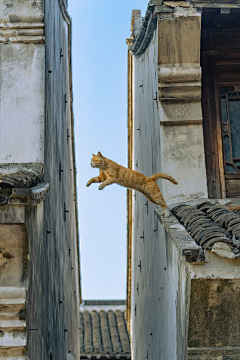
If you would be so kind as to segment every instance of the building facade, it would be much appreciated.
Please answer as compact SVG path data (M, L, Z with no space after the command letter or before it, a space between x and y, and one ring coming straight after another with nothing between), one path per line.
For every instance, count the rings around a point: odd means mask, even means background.
M238 19L240 12L239 4L235 1L171 1L151 0L144 18L138 9L132 11L131 37L127 40L128 48L128 167L149 176L161 172L171 175L178 181L178 187L165 180L159 180L160 189L172 213L169 219L161 218L161 210L139 193L128 189L128 254L126 318L131 335L133 359L147 358L152 359L189 359L193 360L220 359L238 359L240 355L239 344L237 336L240 323L238 308L239 296L239 266L238 229L240 222L237 210L239 206L237 199L240 195L239 183L239 102L239 40ZM227 302L234 304L232 313L226 306ZM197 229L190 226L195 222Z
M71 43L71 19L67 13L67 0L3 0L0 4L0 192L0 359L65 359L80 359L79 316L79 305L81 297L80 283L75 154L74 143L74 127L72 102Z

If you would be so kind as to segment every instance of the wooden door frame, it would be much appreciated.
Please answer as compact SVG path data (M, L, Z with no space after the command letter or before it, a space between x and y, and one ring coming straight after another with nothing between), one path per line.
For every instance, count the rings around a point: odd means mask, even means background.
M233 176L225 174L223 141L221 105L219 86L230 86L239 85L240 81L229 76L229 80L220 79L220 74L228 74L234 73L234 69L240 68L240 62L236 64L236 57L231 56L216 54L212 55L208 52L207 56L202 58L203 79L202 83L203 91L202 101L203 119L204 144L206 159L206 164L209 198L226 198L226 180L230 178L240 179L240 174ZM238 78L240 72L238 70Z
M220 184L221 194L221 198L226 198L225 174L224 163L223 141L222 140L222 126L221 111L220 96L218 78L218 73L217 66L216 64L217 60L214 56L212 59L213 77L215 94L216 114L216 122L217 146L218 150L219 172Z

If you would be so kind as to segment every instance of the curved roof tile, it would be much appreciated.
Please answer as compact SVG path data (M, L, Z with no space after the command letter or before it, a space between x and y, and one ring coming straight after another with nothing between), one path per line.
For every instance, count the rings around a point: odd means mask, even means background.
M99 315L97 311L92 311L91 315L92 317L92 325L93 341L94 351L99 353L101 352L103 347L102 346L101 336L100 329Z
M123 352L128 353L130 353L130 346L129 339L125 323L125 320L122 312L118 310L115 313L116 317L118 330L122 346L123 350Z
M80 312L80 331L81 355L84 356L97 354L104 355L113 355L119 354L123 357L130 358L130 344L129 337L125 321L125 317L123 312L119 310L115 312L111 310L107 312L102 310L99 312L93 310L90 315L89 311Z
M84 311L83 314L84 323L83 321L84 327L84 344L85 352L93 353L92 338L92 324L90 315L88 311Z
M104 311L100 311L100 321L102 338L103 348L104 353L108 354L113 352L110 335L108 322L107 313Z
M108 313L108 318L109 326L111 337L114 353L121 353L122 351L122 347L120 341L117 327L116 318L114 312L111 310L109 310Z

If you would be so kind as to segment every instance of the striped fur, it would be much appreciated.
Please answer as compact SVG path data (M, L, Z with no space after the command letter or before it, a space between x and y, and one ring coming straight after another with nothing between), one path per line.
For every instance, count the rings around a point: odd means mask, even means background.
M99 176L89 180L86 186L89 186L93 183L101 183L98 190L102 190L105 187L114 183L124 187L138 191L145 195L146 198L153 203L161 206L164 212L163 214L166 218L170 215L166 203L156 182L156 180L161 178L168 180L177 185L177 181L167 174L161 173L156 174L148 177L139 172L126 168L106 158L98 151L98 154L93 156L91 160L91 166L94 168L99 168L100 172Z

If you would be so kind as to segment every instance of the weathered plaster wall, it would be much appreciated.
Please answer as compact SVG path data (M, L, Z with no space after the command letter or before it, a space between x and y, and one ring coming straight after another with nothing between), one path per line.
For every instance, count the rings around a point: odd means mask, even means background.
M187 277L184 263L180 261L177 248L171 245L162 226L158 221L155 210L157 206L149 202L141 193L135 192L134 197L134 221L133 254L132 312L132 343L133 359L147 358L152 359L184 359L186 339L182 336L177 337L177 329L185 326L185 317ZM157 30L155 30L151 43L144 54L138 58L134 57L134 100L133 104L134 120L134 168L148 176L161 171L162 161L160 148L160 121L157 104L155 100L158 87L158 47ZM173 169L170 174L174 176ZM173 188L175 185L170 184Z
M29 255L27 233L25 224L1 224L0 227L0 286L18 286L19 284L23 285L26 284L28 272L29 262Z
M174 15L169 18L158 18L158 25L159 42L158 51L158 82L160 104L159 105L159 115L161 123L160 131L161 139L160 143L162 159L161 171L170 174L178 181L179 185L174 187L167 181L162 181L162 190L169 204L190 199L194 199L207 197L207 190L203 135L202 123L201 94L200 42L201 20L201 14L185 2L186 9L173 3L169 3L168 11L174 7Z
M43 21L44 15L44 0L3 0L0 4L0 11L2 22L7 23L19 23L17 22L29 23L33 22L40 23Z
M45 49L46 53L45 90L45 130L44 153L44 180L50 184L50 191L41 209L36 208L27 214L31 265L30 272L30 279L28 293L28 327L39 331L29 331L28 343L30 360L47 359L66 360L67 353L76 359L80 358L79 331L79 287L77 247L77 243L75 203L77 199L74 187L74 156L72 152L72 143L74 139L72 135L71 90L71 58L70 52L71 25L66 23L57 0L45 1Z
M145 148L150 144L155 143L155 149L159 144L160 139L157 106L153 99L157 89L157 37L156 30L151 44L144 55L139 58L133 57L133 149L133 161L132 168L149 176L159 171L160 167L156 168L156 164L160 164L160 156L159 151L154 151L148 147L148 161L144 161L146 154ZM131 292L132 296L131 301L132 325L131 332L132 330L133 358L138 358L137 354L140 354L140 348L138 348L140 340L139 333L140 329L143 329L143 324L139 329L140 319L135 318L135 307L137 307L138 314L143 314L143 304L138 304L139 298L136 293L139 271L138 265L144 254L144 250L142 240L139 241L140 236L143 236L143 230L146 237L146 226L149 226L148 220L143 223L143 214L147 214L147 207L143 204L147 203L146 198L138 192L134 192L133 201L133 231L132 256L132 288ZM149 203L149 214L153 211L155 207ZM142 66L145 66L145 71L141 71ZM148 337L143 337L147 342ZM145 106L147 101L148 107ZM151 218L154 223L154 218Z
M185 359L187 350L186 325L190 291L190 275L187 271L187 266L174 244L170 242L161 224L159 224L154 210L158 207L148 201L142 194L135 192L134 197L133 224L133 263L132 272L133 276L132 289L132 343L133 358L138 360L142 357L153 359ZM161 125L165 121L177 121L172 110L176 104L160 104L161 94L159 87L159 41L164 40L159 34L157 25L150 44L140 57L133 56L133 117L134 121L133 130L133 168L149 176L159 172L165 172L174 177L179 183L178 187L165 180L159 181L160 188L166 200L169 205L179 200L202 197L206 196L206 182L203 141L201 122L201 110L197 104L194 109L194 103L188 106L187 116L185 120L198 121L197 125L184 124L180 126L171 126ZM189 175L189 168L194 169L194 174ZM168 49L166 37L165 48ZM177 108L175 112L182 110Z
M7 1L2 1L0 5L0 77L0 140L1 144L0 151L0 163L43 163L44 151L44 91L45 85L44 81L45 75L45 54L43 22L44 13L43 8L43 1L16 1L11 0ZM11 135L11 141L8 140Z
M240 298L240 279L214 279L208 278L206 279L202 279L192 280L191 285L191 295L190 304L189 323L188 340L189 352L197 354L205 351L205 355L215 348L215 355L225 354L220 347L229 347L229 350L237 351L235 347L239 347L239 336L240 308L239 304Z
M4 332L0 349L0 356L16 356L20 359L41 360L49 359L53 360L80 359L79 314L80 291L79 286L77 202L75 175L74 131L72 103L71 52L71 20L65 8L66 1L60 0L41 1L29 0L7 0L0 3L1 22L0 27L0 115L1 119L0 128L0 180L4 185L4 189L0 188L0 199L3 204L0 209L0 305L5 304L11 309L12 313L5 315L4 307L0 307L0 330L0 337ZM50 192L43 194L42 199L30 199L32 190L27 189L41 181L50 184ZM7 190L21 194L6 204ZM21 313L16 313L18 309L14 300L18 295L22 305ZM15 324L13 328L9 328L9 321ZM20 332L16 337L14 331ZM9 189L13 186L19 189ZM17 347L21 341L21 348ZM5 288L12 289L6 292Z
M203 148L203 136L202 127L197 125L184 125L180 126L161 126L161 141L162 165L161 172L163 172L171 175L178 181L178 185L176 186L165 180L160 181L160 186L168 205L181 201L200 198L207 197L206 177L205 166L205 160Z
M197 250L198 247L182 225L177 222L173 216L158 223L157 215L148 216L142 203L143 210L139 207L139 216L135 221L134 273L133 290L133 319L132 334L133 354L134 358L140 358L142 353L147 358L155 359L198 360L210 360L239 359L240 350L238 345L240 317L239 298L240 277L239 272L240 260L224 259L213 253L209 250L205 251L205 261L200 262L192 262L183 254L191 248Z
M239 259L234 260L220 257L208 250L204 252L206 259L204 265L190 265L189 270L191 278L191 293L189 301L190 304L188 318L189 316L188 339L188 360L198 360L239 359L240 354L239 341L240 309L239 305L240 299L240 274L239 269L240 263Z
M190 277L187 271L186 262L181 256L175 244L171 241L162 225L158 222L157 217L154 213L154 207L151 206L147 215L144 203L139 201L139 216L135 223L135 240L138 245L134 258L135 260L134 265L135 269L133 289L133 327L132 341L133 351L133 358L139 359L142 357L152 359L163 359L182 360L186 358L187 341L185 336L187 319L186 315L188 305L189 283ZM139 238L144 230L144 239ZM139 265L141 260L141 271Z
M191 238L193 248L200 258L192 260L183 252L183 247L188 245L190 236L180 223L170 226L172 219L162 219L160 224L154 210L158 207L151 203L140 193L134 192L133 200L132 291L132 345L133 359L146 358L150 359L193 360L219 360L239 358L239 347L236 343L240 320L239 313L239 261L223 259L206 250L206 262L202 265L202 251ZM189 2L162 2L154 1L149 3L143 26L137 32L129 48L133 53L133 168L149 176L158 172L165 172L174 177L179 183L178 187L165 180L159 181L160 188L168 204L207 197L207 191L202 126L200 53L201 15ZM226 305L228 296L233 306L231 310ZM231 327L235 331L231 335ZM157 16L157 29L153 31L156 25ZM187 263L194 260L195 264ZM227 327L224 331L224 321ZM195 262L200 260L200 265Z
M143 55L139 58L133 57L133 119L134 147L133 151L134 153L133 166L134 170L142 172L146 175L150 176L160 171L161 162L160 155L160 124L157 104L155 100L158 87L158 69L157 58L158 46L157 31L156 29L151 44Z

